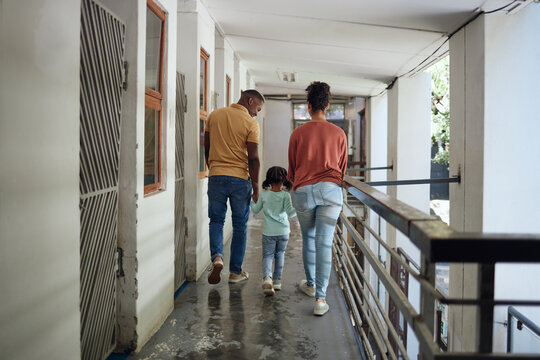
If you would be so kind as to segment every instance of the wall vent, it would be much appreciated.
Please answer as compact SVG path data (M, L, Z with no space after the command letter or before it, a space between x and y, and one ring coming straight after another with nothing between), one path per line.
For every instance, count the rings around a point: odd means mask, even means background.
M278 69L277 73L279 80L290 83L295 82L298 80L298 76L296 72L289 72L279 71Z

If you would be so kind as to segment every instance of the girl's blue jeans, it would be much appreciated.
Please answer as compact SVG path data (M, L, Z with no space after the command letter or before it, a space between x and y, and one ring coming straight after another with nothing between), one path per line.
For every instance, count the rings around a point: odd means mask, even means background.
M230 204L233 227L233 235L230 247L231 251L229 268L231 273L241 274L242 270L242 266L246 245L246 232L252 188L251 181L236 177L219 175L209 177L208 184L208 215L210 219L209 229L211 258L213 260L219 255L223 260L223 229L227 208L227 199Z
M268 276L275 280L281 279L284 265L284 256L289 237L288 235L276 236L270 236L262 235L262 255L263 257L262 262L263 278ZM274 269L272 272L272 263L275 258Z
M341 211L343 200L342 188L333 182L321 182L316 184L303 186L294 190L294 203L301 229L303 242L302 254L307 283L309 286L316 284L316 298L325 299L331 270L333 237L337 220Z

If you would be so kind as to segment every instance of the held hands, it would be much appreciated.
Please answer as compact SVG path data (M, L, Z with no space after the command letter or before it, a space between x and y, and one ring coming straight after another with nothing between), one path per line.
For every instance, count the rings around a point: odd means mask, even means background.
M252 183L253 191L252 198L255 203L258 201L259 194L259 190L258 185L257 183Z

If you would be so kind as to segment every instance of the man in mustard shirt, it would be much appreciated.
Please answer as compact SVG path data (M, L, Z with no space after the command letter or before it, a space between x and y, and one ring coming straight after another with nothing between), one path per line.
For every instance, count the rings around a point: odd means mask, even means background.
M223 229L227 208L227 200L229 200L232 214L233 234L231 244L230 268L229 283L235 283L249 279L248 272L241 270L246 246L246 227L249 215L250 197L256 202L258 198L258 176L260 164L258 155L259 131L259 124L254 118L264 105L264 98L257 90L247 90L242 92L241 97L238 103L214 111L209 115L205 125L205 159L209 169L208 192L209 207L208 211L210 220L209 228L211 257L213 265L208 278L209 284L216 284L220 282L223 265Z

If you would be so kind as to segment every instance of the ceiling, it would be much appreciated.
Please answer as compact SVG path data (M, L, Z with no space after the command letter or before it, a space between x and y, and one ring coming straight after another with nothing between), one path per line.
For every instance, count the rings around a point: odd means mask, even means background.
M309 83L316 80L329 82L334 95L368 96L379 93L397 76L407 73L432 54L446 39L447 35L471 18L477 9L492 10L508 4L511 0L286 0L202 0L216 23L216 27L230 44L239 58L246 66L258 89L267 94L301 94ZM285 82L278 76L278 72L296 72L296 82ZM448 48L446 43L436 55L444 54Z

